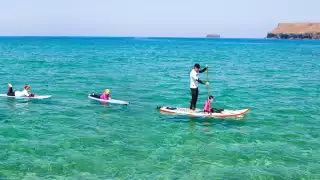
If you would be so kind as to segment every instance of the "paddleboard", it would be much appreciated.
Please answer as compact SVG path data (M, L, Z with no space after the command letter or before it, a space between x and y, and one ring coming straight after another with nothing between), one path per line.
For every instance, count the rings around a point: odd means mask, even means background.
M220 113L207 113L203 112L203 110L198 109L194 111L190 111L190 109L188 108L182 108L164 107L160 107L160 112L165 113L175 114L180 115L186 115L200 117L204 117L219 118L223 118L240 116L245 114L249 112L250 110L251 109L233 110L225 110Z
M47 99L53 97L50 95L36 95L33 97L28 97L24 96L24 97L11 96L7 96L7 94L0 94L0 97L5 97L17 99Z
M92 94L90 94L89 93L88 98L96 101L104 102L112 104L127 105L130 103L128 102L114 99L105 100L92 96Z

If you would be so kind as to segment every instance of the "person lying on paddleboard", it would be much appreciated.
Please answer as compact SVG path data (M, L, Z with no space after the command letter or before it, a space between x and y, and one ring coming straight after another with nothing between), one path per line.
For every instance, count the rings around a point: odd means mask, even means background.
M209 96L207 101L205 102L204 111L204 112L209 113L220 113L225 110L223 109L211 108L211 103L213 102L214 98L213 96Z
M110 90L108 89L106 89L102 95L101 93L100 99L107 100L111 99L110 96Z
M198 97L198 83L207 85L208 87L209 83L210 82L204 82L199 79L199 73L201 73L205 72L208 68L208 66L207 65L205 69L200 70L200 66L199 64L195 64L194 67L190 73L190 82L191 96L192 96L190 104L190 110L194 110L196 109L196 105Z
M111 99L110 94L110 90L108 89L106 89L103 94L92 94L89 96L99 99L106 100L110 100Z
M24 90L22 91L13 91L13 88L11 84L9 82L8 87L8 91L7 96L25 97L35 97L33 96L35 95L30 93L31 89L29 86L24 86Z

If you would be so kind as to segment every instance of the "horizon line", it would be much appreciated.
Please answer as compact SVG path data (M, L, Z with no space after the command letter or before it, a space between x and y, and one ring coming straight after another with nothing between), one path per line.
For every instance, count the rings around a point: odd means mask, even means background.
M60 35L16 35L0 35L0 38L11 38L9 37L16 38L58 38L170 38L175 39L173 38L198 39L264 39L266 38L252 37L222 37L216 38L204 37L206 36L201 37L193 36L195 37L189 36L103 36L87 35L89 36L83 35Z

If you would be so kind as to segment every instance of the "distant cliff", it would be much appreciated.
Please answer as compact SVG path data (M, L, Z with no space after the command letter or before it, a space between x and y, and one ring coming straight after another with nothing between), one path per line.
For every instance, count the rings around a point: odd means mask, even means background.
M280 23L277 27L267 34L267 38L274 39L313 39L320 40L320 23Z
M209 34L205 36L208 38L220 38L220 35L216 34Z

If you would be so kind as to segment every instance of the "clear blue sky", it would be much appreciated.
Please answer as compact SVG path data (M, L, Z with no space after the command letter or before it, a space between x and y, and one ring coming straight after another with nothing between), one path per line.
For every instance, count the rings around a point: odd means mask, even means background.
M305 21L320 22L320 0L0 0L0 36L65 36L171 36L194 37L201 37L208 33L217 33L225 37L264 37L268 31L273 29L280 22L301 22Z

